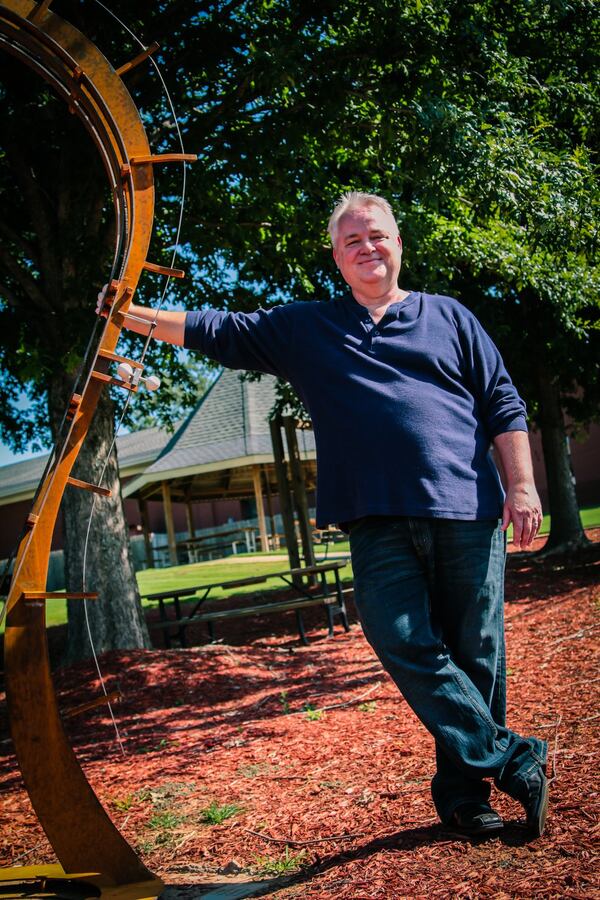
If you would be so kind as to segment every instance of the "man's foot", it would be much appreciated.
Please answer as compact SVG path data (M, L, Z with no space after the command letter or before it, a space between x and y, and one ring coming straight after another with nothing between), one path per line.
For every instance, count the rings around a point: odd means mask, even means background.
M456 808L449 823L451 827L460 832L472 836L489 834L499 831L503 828L503 822L499 814L486 802L466 802Z
M530 838L540 837L544 830L548 810L549 786L544 766L538 769L527 778L528 793L527 797L521 801L526 813L526 827Z

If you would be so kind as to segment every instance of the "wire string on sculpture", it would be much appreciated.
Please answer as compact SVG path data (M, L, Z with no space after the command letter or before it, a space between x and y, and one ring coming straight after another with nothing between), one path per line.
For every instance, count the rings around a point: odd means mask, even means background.
M158 315L164 303L173 275L167 275L158 303L154 310L154 317L148 324L149 330L138 362L143 365L156 326ZM177 226L174 246L170 268L173 269L177 258L185 206L187 173L185 160L182 164L182 183ZM132 398L132 391L128 393L115 426L112 441L106 454L100 477L100 484L103 481L109 461ZM151 55L149 58L156 71L174 119L181 154L185 152L179 120L169 91L159 66ZM96 500L98 495L94 493L87 525L84 543L82 574L82 594L87 591L87 564L89 543L93 518L96 508ZM109 696L94 644L89 617L87 600L83 599L86 628L96 670L104 696ZM133 39L145 52L149 49L133 31L111 10L100 0L95 0L96 4L105 10ZM117 371L124 381L140 382L142 369L122 363ZM121 753L126 754L111 704L108 700L107 705ZM150 376L145 379L147 390L156 390L160 385L160 381L154 376ZM114 307L108 311L108 319L111 315Z

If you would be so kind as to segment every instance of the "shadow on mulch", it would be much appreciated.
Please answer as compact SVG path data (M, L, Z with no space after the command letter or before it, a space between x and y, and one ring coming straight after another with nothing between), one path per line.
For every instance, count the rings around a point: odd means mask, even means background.
M155 714L146 724L141 719L136 723L135 739L126 741L127 753L143 760L145 754L160 750L160 740L169 741L174 734L184 737L186 732L193 732L200 751L212 750L210 733L222 727L232 731L236 725L219 704L234 700L240 719L251 724L256 739L269 739L276 734L278 717L283 713L278 695L256 702L256 684L245 679L232 679L228 673L212 668L212 654L231 653L238 647L248 647L257 663L277 668L279 658L285 667L292 666L294 673L287 672L285 694L292 705L316 679L306 671L294 611L267 616L259 615L225 622L226 637L213 642L202 625L186 628L186 653L176 646L170 649L155 645L151 651L114 651L103 654L101 661L107 691L119 689L123 695L116 708L120 719L133 717L143 709L152 709ZM310 647L322 650L322 671L319 678L322 697L338 697L340 692L375 684L381 677L371 664L346 668L341 677L327 653L328 638L326 612L321 606L302 610ZM96 672L91 660L65 667L61 665L66 647L67 625L47 629L49 653L61 713L88 699L86 691L96 679ZM65 729L72 742L77 744L80 760L88 762L100 759L114 747L114 731L109 719L100 722L94 710L76 718L64 720ZM202 651L197 664L203 667L203 697L220 699L218 704L198 704L198 697L186 701L185 724L181 724L181 693L189 659L196 647ZM13 755L5 705L0 703L0 759ZM169 668L174 674L168 686L155 684L155 665ZM351 597L345 600L350 624L356 626L358 617ZM13 778L4 779L3 786L6 790L17 788L21 779L16 769ZM228 599L228 606L248 605L248 594ZM335 618L335 637L345 633L340 621ZM272 638L277 641L277 659L273 659ZM158 618L158 610L150 610L149 618ZM4 689L3 676L0 672L0 691ZM281 599L287 599L289 591L283 590Z
M279 638L290 635L289 652L301 645L294 610L234 619L213 625L217 635L213 641L205 624L187 625L185 631L185 647L226 644L232 646L246 646L273 636ZM51 669L56 670L62 668L66 648L67 634L67 624L53 626L47 629L47 639ZM327 619L324 607L314 607L301 610L305 628L311 641L327 637ZM231 595L227 600L208 601L202 609L206 611L222 608L234 609L249 605L249 594ZM165 650L167 645L162 630L152 629L152 624L160 621L158 607L146 611L146 620L149 626L154 650ZM297 594L287 588L269 593L269 603L297 598ZM352 597L345 597L348 619L351 624L356 624L358 620ZM186 603L181 603L181 616L186 617L196 605L196 598ZM0 690L4 690L3 677L3 635L0 635ZM178 630L175 625L172 630L171 647L177 649L179 645L177 634ZM335 633L339 634L344 629L338 616L334 616ZM173 610L169 608L169 616L173 616Z
M512 614L520 616L552 597L553 604L567 601L569 592L598 583L600 571L600 541L567 556L543 558L533 553L508 553L505 602L512 608L522 606L524 611ZM223 634L214 643L202 624L186 628L186 644L188 648L202 647L205 651L226 647L250 647L258 659L272 660L272 651L267 645L272 638L278 639L278 656L292 658L302 646L298 635L294 611L265 616L261 615L229 620L219 625ZM268 738L274 713L273 704L258 705L252 701L252 689L246 704L239 683L234 687L222 673L206 671L204 688L207 696L235 699L246 719L258 726L257 734ZM61 665L66 645L67 625L50 627L47 632L50 660L63 701L68 705L75 705L77 690L69 691L68 682L77 684L77 674L87 680L94 677L89 663L81 663L64 670ZM328 641L326 615L322 606L303 610L303 617L311 645L323 649L322 693L336 695L340 689L334 666L329 670L326 650ZM298 671L286 677L286 691L291 702L313 676L304 673L300 651L298 655ZM345 671L344 689L378 680L379 675L359 667L354 671ZM202 709L189 725L189 729L210 729L219 724ZM177 670L178 649L168 650L161 646L161 632L154 631L155 651L168 654L171 665ZM152 694L152 684L145 685L146 674L142 656L136 669L136 687L147 688ZM161 696L152 696L152 706L156 709L173 707L173 698L163 691ZM352 595L347 595L346 602L350 624L356 625L358 621ZM248 595L239 595L226 601L231 608L248 604ZM0 757L7 730L3 715L0 709ZM104 736L109 744L113 734L108 727L106 735L95 734L96 750L101 748ZM152 610L147 614L150 622L157 620L159 610ZM103 655L103 664L110 668L112 653ZM335 625L336 636L344 632L337 618ZM117 654L122 661L127 655L127 651L121 651ZM113 687L118 687L119 675L115 674ZM119 707L127 713L126 698ZM283 590L279 599L286 598L290 591ZM155 723L150 730L155 738L156 727ZM149 660L154 658L153 651L148 651ZM0 691L4 677L0 671ZM262 729L259 724L263 718L265 725Z
M515 822L505 820L503 831L487 837L468 837L454 832L440 824L409 828L370 840L347 851L335 853L318 860L317 862L292 875L284 876L273 880L263 889L252 892L252 896L264 897L285 888L297 887L310 882L317 876L322 875L338 867L342 867L352 862L366 860L383 851L409 852L436 845L444 846L450 843L460 843L478 846L495 839L505 846L513 848L527 846L528 840L524 827ZM185 887L179 884L178 888Z

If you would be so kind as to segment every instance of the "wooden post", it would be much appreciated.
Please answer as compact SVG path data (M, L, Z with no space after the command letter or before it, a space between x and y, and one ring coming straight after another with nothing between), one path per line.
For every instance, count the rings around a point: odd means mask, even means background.
M191 501L187 499L185 506L186 518L186 522L189 538L191 539L195 538L195 529L193 515L193 510Z
M165 521L167 529L169 556L171 565L177 565L177 555L175 531L172 506L171 493L169 482L162 482L162 494L163 500Z
M261 548L262 551L267 551L269 547L264 510L264 505L261 482L261 470L259 465L254 465L252 468L253 484L257 510Z
M273 512L272 497L269 480L269 474L266 467L262 469L264 477L267 503L267 511L270 523L270 529L272 541L272 548L275 549L278 547L274 513Z
M38 19L39 21L47 11L51 4L52 0L41 0L41 2L37 2L36 7L28 14L27 19L33 23L37 23Z
M288 479L281 430L281 419L278 417L270 421L270 428L274 457L275 470L277 479L281 513L282 517L290 568L300 568L300 559L298 545L295 532L292 499Z
M141 499L137 502L139 503L140 514L144 539L146 562L147 568L154 568L154 557L150 534L148 507L147 501L145 499Z
M309 521L308 504L302 467L302 463L299 452L296 433L296 423L293 417L285 416L283 420L287 443L292 485L299 522L300 532L303 549L305 566L311 566L315 565L314 549L312 539L312 529Z

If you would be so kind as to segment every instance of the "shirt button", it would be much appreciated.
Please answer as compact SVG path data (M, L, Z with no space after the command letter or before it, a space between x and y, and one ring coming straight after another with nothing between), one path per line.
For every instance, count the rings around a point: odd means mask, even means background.
M374 329L372 333L373 333L374 336L379 336L380 332L376 329Z

